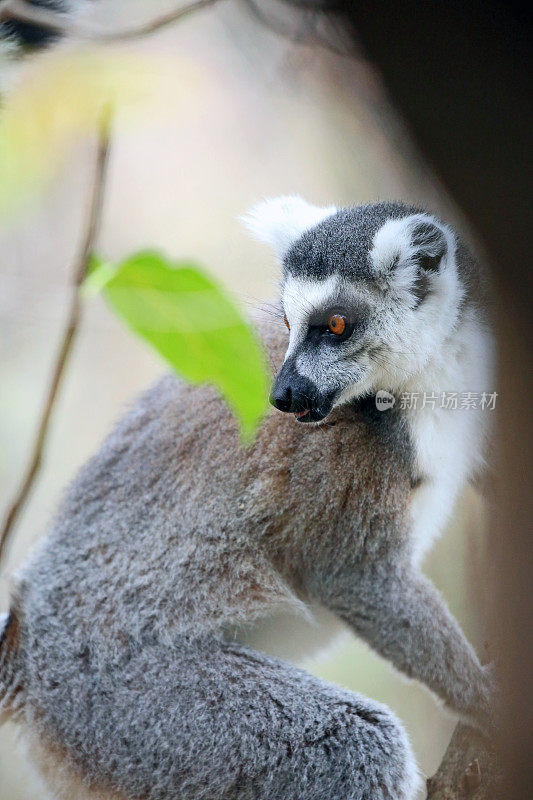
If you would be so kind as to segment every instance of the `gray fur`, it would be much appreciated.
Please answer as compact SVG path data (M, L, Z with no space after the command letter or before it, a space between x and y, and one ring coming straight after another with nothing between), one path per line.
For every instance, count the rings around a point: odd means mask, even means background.
M303 612L315 600L334 611L401 671L425 683L454 711L485 726L489 717L490 680L440 597L412 565L407 504L417 480L408 426L399 411L380 415L366 398L334 409L321 426L298 425L289 415L268 414L252 447L242 448L232 414L209 387L188 387L168 375L141 397L79 474L67 492L46 541L26 567L16 587L9 630L17 632L0 643L1 663L15 663L23 726L36 732L91 788L129 798L197 800L371 800L408 800L416 788L414 761L404 732L389 710L231 641L226 632L286 606ZM275 370L279 369L286 345L285 327L264 318L258 323ZM0 696L7 698L7 673L0 665Z
M133 642L104 659L89 647L79 650L73 643L59 654L64 664L54 677L48 652L44 667L47 680L40 679L36 698L28 697L29 708L34 702L46 708L45 735L60 739L88 784L97 786L104 779L127 796L165 800L176 797L198 800L223 800L227 798L310 800L317 798L404 797L409 790L408 773L409 746L400 727L387 709L353 693L330 686L294 668L214 636L197 637L178 635L170 645L149 639Z
M372 279L372 269L368 258L374 235L387 220L404 218L412 214L420 213L422 209L399 202L387 201L342 209L333 214L305 233L293 244L283 262L284 270L296 277L311 277L320 280L336 273L346 280Z

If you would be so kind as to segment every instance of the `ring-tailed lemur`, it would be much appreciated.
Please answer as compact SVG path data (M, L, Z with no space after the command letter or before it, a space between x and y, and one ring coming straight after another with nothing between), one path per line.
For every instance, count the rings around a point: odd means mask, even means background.
M273 412L264 420L252 447L242 447L233 417L211 388L186 386L170 375L142 396L70 486L47 538L18 579L0 647L0 703L5 713L18 720L30 742L30 751L59 798L180 798L184 800L337 800L413 798L417 781L415 762L401 725L384 706L324 682L248 646L242 641L279 610L306 615L315 602L333 612L402 672L423 682L455 712L483 727L489 725L491 680L440 596L416 565L450 512L461 484L480 466L486 413L438 407L377 409L372 394L383 387L392 392L484 391L491 387L490 338L481 315L478 269L450 228L430 215L400 203L386 202L340 210L315 208L294 197L261 203L247 219L256 234L273 245L283 265L281 305L289 330L269 317L257 322L277 373L271 399L284 413Z

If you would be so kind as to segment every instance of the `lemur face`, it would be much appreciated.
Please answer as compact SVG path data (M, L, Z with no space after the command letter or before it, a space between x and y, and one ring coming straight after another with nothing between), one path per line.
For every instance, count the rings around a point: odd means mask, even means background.
M397 392L422 370L454 328L460 308L462 292L455 261L455 242L452 232L434 217L401 203L379 203L347 209L319 208L309 205L299 198L287 197L259 204L245 220L256 235L273 245L282 264L281 302L288 331L286 358L272 386L271 401L280 411L293 413L299 422L320 422L335 406L383 388Z

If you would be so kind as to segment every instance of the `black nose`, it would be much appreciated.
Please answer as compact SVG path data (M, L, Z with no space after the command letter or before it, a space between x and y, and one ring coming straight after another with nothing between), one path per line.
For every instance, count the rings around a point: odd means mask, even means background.
M297 413L310 408L315 405L313 398L315 394L315 389L309 380L299 374L291 361L286 361L282 366L274 382L270 397L270 402L279 410L283 412L288 412Z
M291 411L292 401L292 388L288 385L279 385L277 381L274 385L269 399L271 404L279 410L283 412L287 412Z
M299 373L291 360L287 360L282 366L274 382L269 401L280 411L294 413L299 422L316 422L322 420L332 409L335 392L320 393L317 388L310 380Z

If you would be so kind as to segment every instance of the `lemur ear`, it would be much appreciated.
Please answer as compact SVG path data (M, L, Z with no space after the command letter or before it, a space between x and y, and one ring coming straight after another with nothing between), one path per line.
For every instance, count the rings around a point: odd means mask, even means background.
M281 261L292 245L303 233L316 225L327 217L335 213L337 209L333 206L327 207L319 207L308 203L298 196L283 196L263 201L254 206L241 219L244 224L255 237L271 246Z
M370 255L378 282L384 287L393 287L410 291L419 304L429 292L431 284L431 275L439 272L444 258L454 247L453 233L429 214L416 214L399 220L389 220L376 233Z
M444 230L430 220L422 220L414 223L411 229L411 243L415 251L413 255L419 267L429 272L438 270L443 257L447 250L447 242Z

